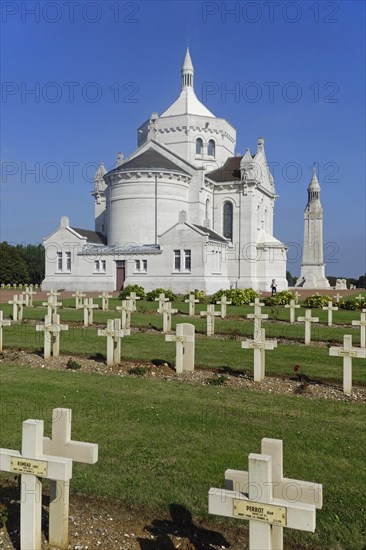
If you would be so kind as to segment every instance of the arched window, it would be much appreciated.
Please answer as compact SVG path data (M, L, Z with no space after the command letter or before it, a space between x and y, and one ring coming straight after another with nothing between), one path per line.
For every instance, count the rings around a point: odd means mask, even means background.
M203 155L203 140L201 138L197 138L196 143L196 155Z
M205 218L207 221L210 217L210 199L208 198L207 197L206 202L205 214Z
M215 141L213 140L209 140L208 145L208 156L212 156L215 157Z
M231 202L227 201L224 203L223 210L223 236L231 241L233 240L233 206Z

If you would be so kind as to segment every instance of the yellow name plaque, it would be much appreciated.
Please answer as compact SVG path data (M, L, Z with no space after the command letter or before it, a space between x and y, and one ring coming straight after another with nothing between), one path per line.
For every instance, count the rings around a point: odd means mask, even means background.
M32 474L41 477L47 477L47 462L45 461L35 460L18 457L11 457L10 471L23 474Z
M235 499L233 501L233 516L244 519L261 521L275 525L286 526L287 522L287 508L279 506L259 503L258 502L246 501Z

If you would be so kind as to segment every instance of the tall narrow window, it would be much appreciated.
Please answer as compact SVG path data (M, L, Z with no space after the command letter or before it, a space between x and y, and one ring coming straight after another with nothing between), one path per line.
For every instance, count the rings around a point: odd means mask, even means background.
M191 250L184 250L184 269L187 271L191 271Z
M99 260L95 260L94 262L95 266L94 264L94 270L95 272L99 272L100 270L100 264Z
M228 201L224 203L223 210L223 236L231 241L233 240L233 206L231 202Z
M144 259L142 261L142 267L141 271L143 272L147 272L147 261L148 260Z
M180 250L174 250L174 270L176 271L180 271L181 267L181 254Z
M197 138L196 143L196 155L203 155L203 140L201 138Z
M206 200L205 217L205 219L208 220L210 219L210 201L208 197Z
M209 140L208 145L208 156L212 156L215 157L215 141L213 140Z
M71 252L66 252L66 271L70 272L71 270Z
M57 271L62 271L63 267L63 261L62 252L58 252L57 255Z
M106 260L101 260L100 264L101 268L100 266L100 271L105 273L106 271Z
M135 260L135 272L140 272L140 260Z

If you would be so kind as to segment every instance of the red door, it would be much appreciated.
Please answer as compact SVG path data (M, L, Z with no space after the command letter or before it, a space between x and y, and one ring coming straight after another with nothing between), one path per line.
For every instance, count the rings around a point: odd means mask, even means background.
M116 290L120 290L124 287L123 286L125 279L125 261L116 261Z

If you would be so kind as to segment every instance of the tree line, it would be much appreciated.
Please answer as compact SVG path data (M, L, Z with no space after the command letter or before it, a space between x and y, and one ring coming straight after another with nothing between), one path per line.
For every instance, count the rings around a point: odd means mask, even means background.
M45 250L42 244L12 245L3 241L0 245L0 284L40 284L44 278L45 274Z

